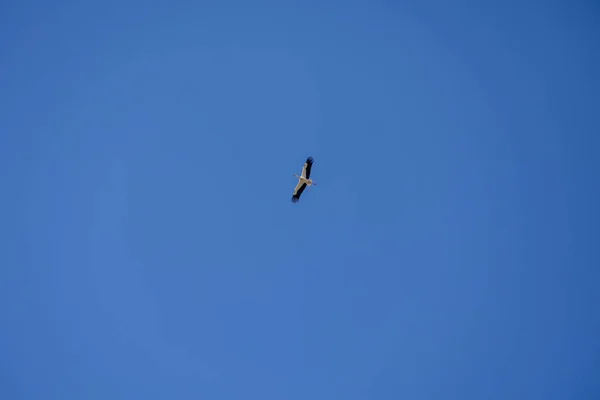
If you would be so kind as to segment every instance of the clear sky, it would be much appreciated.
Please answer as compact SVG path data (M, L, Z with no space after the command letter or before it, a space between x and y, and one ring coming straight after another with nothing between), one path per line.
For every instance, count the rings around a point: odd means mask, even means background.
M583 400L600 398L600 157L600 5L593 1L305 1L76 1L8 0L0 4L0 398L10 400L298 399ZM306 190L298 204L290 202L297 174L308 155L315 158L312 176L319 185Z

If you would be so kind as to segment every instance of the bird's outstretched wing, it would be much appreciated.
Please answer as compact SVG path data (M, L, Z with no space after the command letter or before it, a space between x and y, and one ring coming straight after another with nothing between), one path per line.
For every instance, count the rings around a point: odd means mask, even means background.
M301 183L303 182L299 181L294 191L294 193L292 197L292 201L293 203L297 203L299 200L301 195L305 189L307 185L306 183Z
M311 168L313 164L314 160L312 157L308 157L303 167L302 173L302 177L308 179L310 178Z

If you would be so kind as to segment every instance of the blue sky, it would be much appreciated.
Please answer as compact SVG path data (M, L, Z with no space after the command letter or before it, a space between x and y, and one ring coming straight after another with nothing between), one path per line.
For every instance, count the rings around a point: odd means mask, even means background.
M600 395L600 269L599 244L600 8L593 1L411 2L159 1L85 2L33 0L0 4L0 207L0 399L312 399L597 399ZM296 174L308 155L316 158L312 176L319 186L307 189L298 205L290 202Z

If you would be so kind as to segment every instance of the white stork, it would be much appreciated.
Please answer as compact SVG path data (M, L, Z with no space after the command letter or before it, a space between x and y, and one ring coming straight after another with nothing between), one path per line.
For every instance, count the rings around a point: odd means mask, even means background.
M314 161L312 157L308 157L303 167L301 177L294 173L293 175L299 179L298 183L294 190L292 198L292 202L297 203L299 200L301 195L307 186L316 185L310 177L311 172L311 168Z

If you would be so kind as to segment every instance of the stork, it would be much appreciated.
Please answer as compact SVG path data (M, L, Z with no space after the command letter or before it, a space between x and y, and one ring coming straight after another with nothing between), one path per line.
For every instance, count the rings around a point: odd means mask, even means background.
M301 177L294 173L293 175L299 179L298 183L294 190L292 198L292 202L296 204L299 200L301 195L307 186L316 185L310 177L311 172L311 168L314 161L312 157L308 157L303 167Z

